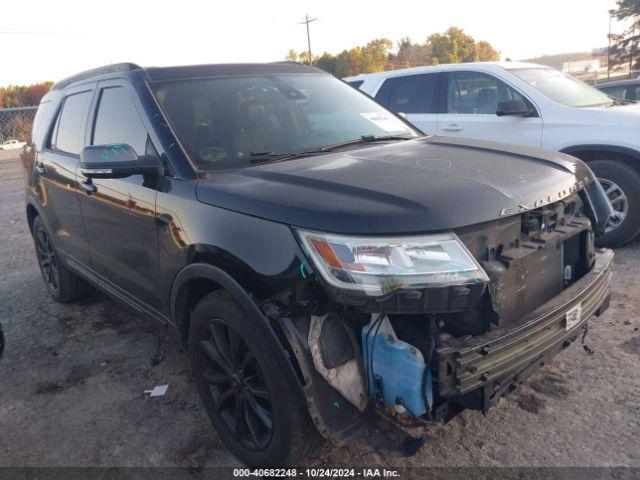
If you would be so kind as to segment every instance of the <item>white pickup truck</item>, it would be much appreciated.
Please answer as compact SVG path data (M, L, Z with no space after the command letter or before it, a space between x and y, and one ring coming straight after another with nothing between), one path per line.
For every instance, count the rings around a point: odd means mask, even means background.
M21 142L17 140L13 139L14 140L8 140L1 143L0 144L0 150L9 150L20 149L26 145L26 142Z
M343 79L406 118L425 133L453 137L463 137L551 149L572 155L586 161L599 179L611 202L615 213L599 243L605 246L620 246L640 232L640 104L612 98L601 92L554 69L539 65L515 62L493 62L438 65L360 75Z

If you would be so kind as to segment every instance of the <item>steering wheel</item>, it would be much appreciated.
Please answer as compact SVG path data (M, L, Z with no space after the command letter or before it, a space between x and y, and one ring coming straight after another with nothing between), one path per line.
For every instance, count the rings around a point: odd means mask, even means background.
M307 136L307 141L311 140L309 143L317 142L322 143L332 140L333 136L333 132L327 129L320 129L310 132Z
M223 161L227 159L228 155L227 150L221 147L214 146L203 149L199 154L199 156L202 161L215 163Z

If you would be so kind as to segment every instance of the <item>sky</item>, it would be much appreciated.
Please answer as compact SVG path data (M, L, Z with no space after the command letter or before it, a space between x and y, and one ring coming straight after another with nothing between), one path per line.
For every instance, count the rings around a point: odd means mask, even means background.
M589 50L606 45L609 22L608 10L614 7L616 0L440 0L404 1L266 0L258 1L240 0L208 1L186 0L111 0L104 2L57 0L22 0L15 15L4 14L0 27L0 86L35 83L47 80L55 81L80 71L111 63L133 62L143 66L155 66L239 62L265 62L282 60L291 47L299 51L306 49L306 30L299 23L306 13L319 19L311 24L312 53L316 54L325 51L335 54L345 49L364 44L375 38L386 37L395 42L405 36L422 43L431 33L442 32L452 25L458 26L478 40L487 40L506 58L516 60L547 54Z

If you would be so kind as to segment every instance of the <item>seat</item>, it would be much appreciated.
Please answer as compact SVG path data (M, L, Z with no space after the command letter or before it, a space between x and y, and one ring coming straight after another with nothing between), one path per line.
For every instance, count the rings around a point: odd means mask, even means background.
M497 108L497 93L495 88L483 88L478 91L475 101L477 113L484 114L488 114L495 113Z

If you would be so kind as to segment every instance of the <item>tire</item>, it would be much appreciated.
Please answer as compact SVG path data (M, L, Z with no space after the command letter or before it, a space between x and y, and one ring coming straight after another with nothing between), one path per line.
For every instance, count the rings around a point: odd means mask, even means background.
M204 297L196 306L191 316L189 336L189 351L196 385L203 405L222 441L241 462L252 467L278 467L303 464L304 458L312 453L320 442L321 437L313 425L305 406L283 374L282 361L287 361L280 345L264 332L268 325L263 328L247 317L226 291L216 291Z
M62 303L66 303L78 300L86 297L91 294L93 290L90 284L76 274L69 270L61 260L57 254L49 233L40 217L38 216L34 219L32 230L38 264L44 281L48 291L52 298L57 301Z
M610 160L595 160L588 163L595 175L600 181L616 212L609 224L605 233L598 238L596 242L599 247L618 247L630 240L640 232L640 173L635 169L620 161Z

